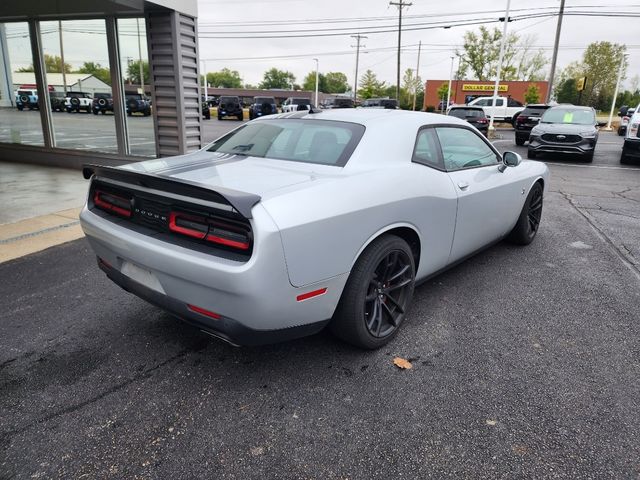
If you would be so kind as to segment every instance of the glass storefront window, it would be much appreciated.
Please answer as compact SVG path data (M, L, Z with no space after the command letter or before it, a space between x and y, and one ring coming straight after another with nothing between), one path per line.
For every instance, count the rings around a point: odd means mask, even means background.
M118 19L118 36L121 59L121 69L125 95L125 106L127 115L128 135L130 154L135 155L156 157L156 149L153 119L153 109L150 84L145 22L143 18L132 18L128 19Z
M51 91L50 95L52 110L51 118L55 147L62 148L88 150L111 153L118 153L116 136L106 31L105 20L72 20L70 21L51 21L41 22L41 34L47 82Z
M28 23L24 22L0 23L0 142L42 146L44 142L40 112L34 74Z

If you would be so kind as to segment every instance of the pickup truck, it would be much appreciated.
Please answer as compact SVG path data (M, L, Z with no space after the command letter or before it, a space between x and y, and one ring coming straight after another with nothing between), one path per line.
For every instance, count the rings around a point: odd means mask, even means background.
M510 123L515 126L517 117L524 109L524 105L517 101L507 97L496 97L495 102L495 107L493 107L493 97L479 97L470 102L469 105L481 106L485 112L486 116L489 118L493 117L495 121Z
M311 101L305 98L291 97L287 99L282 104L282 112L285 113L294 112L300 110L311 110Z

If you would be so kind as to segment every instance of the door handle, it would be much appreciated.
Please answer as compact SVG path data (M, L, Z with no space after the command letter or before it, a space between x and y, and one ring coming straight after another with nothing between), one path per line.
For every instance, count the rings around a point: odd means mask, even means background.
M465 181L460 181L457 183L458 187L462 190L465 190L469 187L469 183Z

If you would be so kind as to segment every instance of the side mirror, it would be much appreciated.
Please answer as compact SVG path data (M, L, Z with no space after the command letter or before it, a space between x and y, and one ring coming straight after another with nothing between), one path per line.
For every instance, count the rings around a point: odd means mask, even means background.
M499 167L499 172L504 172L507 167L517 167L522 161L522 157L517 153L508 151L503 154L503 158L502 163Z

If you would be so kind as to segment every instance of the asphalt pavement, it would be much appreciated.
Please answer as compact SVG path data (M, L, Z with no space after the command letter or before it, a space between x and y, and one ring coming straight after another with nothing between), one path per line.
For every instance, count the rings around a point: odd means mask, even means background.
M528 248L500 243L417 288L411 313L395 341L375 353L357 350L336 340L327 332L301 340L258 348L233 348L186 325L113 285L98 268L85 240L78 240L0 265L0 297L3 315L0 325L0 478L214 478L218 479L563 478L624 479L640 477L640 208L640 166L619 166L621 138L602 133L593 164L581 164L565 158L544 158L552 172L540 233ZM513 132L502 130L496 144L502 150L527 151L513 145ZM413 369L401 371L392 364L396 355L412 361Z

